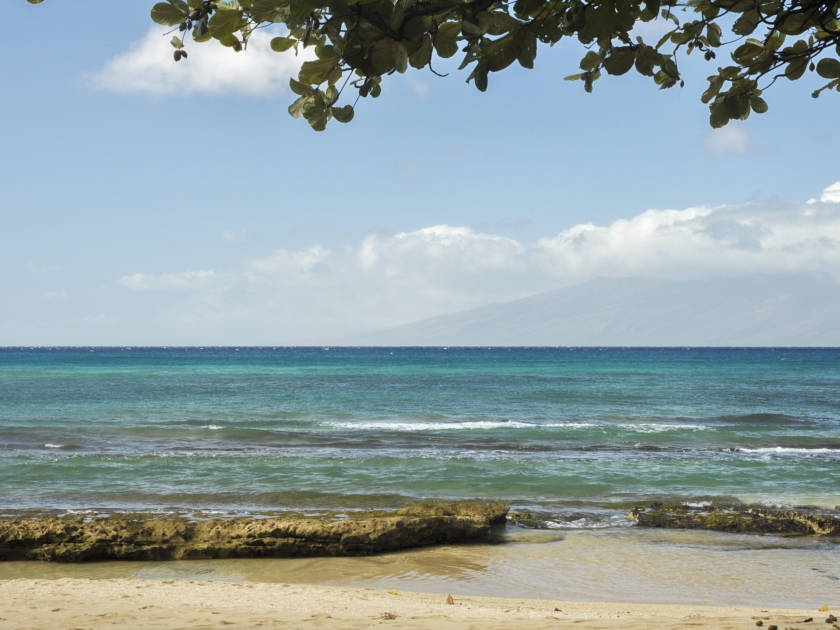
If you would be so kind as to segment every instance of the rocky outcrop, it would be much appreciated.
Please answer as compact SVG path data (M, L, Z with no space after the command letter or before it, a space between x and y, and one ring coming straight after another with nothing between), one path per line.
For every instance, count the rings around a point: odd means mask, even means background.
M834 536L840 535L840 518L824 513L775 509L758 506L738 505L716 506L667 505L660 503L655 503L647 508L634 508L627 517L645 527L696 529L701 529L735 533L750 533Z
M504 504L455 503L446 505L416 505L389 513L365 514L344 520L305 518L246 518L203 520L127 514L91 519L77 516L67 517L15 518L0 520L0 560L37 560L67 562L81 562L97 560L147 560L327 556L362 556L409 548L486 539L493 525L504 523L508 509Z

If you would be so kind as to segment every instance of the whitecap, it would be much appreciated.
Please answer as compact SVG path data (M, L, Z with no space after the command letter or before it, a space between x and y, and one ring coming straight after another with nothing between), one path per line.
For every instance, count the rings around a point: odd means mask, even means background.
M840 454L840 449L834 448L825 448L821 447L815 448L808 448L786 447L776 446L778 447L772 447L756 448L752 449L748 448L739 448L739 452L752 453L793 453L808 454L831 453L836 453Z
M65 445L59 444L54 444L46 443L48 444L44 444L44 448L57 449L64 448Z
M224 428L223 426L215 425L213 424L209 424L211 425L203 425L201 428L212 430L220 430Z
M596 427L603 426L595 423L533 423L518 421L453 421L431 422L386 422L327 422L323 424L332 428L356 430L373 430L415 432L424 431L477 430L508 429L531 429L558 428L575 429Z
M628 423L615 425L618 427L640 433L656 433L675 430L684 430L703 431L711 429L707 426L698 424L655 424L649 423L629 424Z
M324 424L333 428L359 430L378 430L411 432L422 431L463 430L486 430L504 428L536 428L540 425L514 421L509 422L499 421L465 421L461 422L329 422Z

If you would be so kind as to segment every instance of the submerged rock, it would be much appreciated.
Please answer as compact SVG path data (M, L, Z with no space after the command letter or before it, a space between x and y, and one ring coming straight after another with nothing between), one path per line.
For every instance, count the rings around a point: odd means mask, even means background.
M0 560L37 560L67 562L79 562L99 560L154 560L232 558L333 556L364 556L383 552L448 543L456 543L486 539L492 526L505 522L508 507L500 503L455 503L444 505L416 505L389 513L364 514L342 521L312 518L239 518L195 521L183 518L125 514L92 519L76 516L66 517L16 518L0 520Z
M647 508L634 508L627 517L642 526L647 527L691 529L701 529L735 533L752 533L831 536L840 534L840 518L828 514L807 511L774 509L761 506L738 505L714 506L667 505L660 503L655 503Z

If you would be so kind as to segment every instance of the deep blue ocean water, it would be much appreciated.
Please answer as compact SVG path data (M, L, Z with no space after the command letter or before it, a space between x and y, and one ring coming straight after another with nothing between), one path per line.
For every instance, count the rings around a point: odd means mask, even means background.
M627 506L652 499L678 497L692 502L724 497L778 504L840 505L840 349L398 348L6 348L0 349L0 509L5 510L208 510L230 513L394 507L419 498L492 498L554 514L558 525L597 526L620 520Z

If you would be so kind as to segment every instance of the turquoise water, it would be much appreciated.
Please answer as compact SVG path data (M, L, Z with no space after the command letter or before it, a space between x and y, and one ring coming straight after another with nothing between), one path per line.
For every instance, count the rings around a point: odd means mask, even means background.
M418 498L492 498L552 514L557 527L593 527L622 522L627 505L667 496L693 500L727 497L778 504L840 505L840 349L723 349L203 348L0 348L0 507L7 512L29 509L70 510L198 510L228 513L265 513L287 509L315 511L397 506Z

